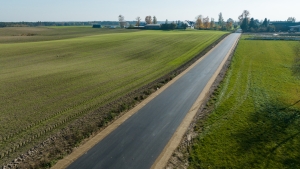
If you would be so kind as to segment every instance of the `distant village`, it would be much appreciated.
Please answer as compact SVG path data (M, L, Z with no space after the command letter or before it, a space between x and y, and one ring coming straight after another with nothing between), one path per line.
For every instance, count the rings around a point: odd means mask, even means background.
M187 20L179 21L181 20L171 21L166 20L164 21L160 21L154 16L147 16L144 18L138 17L132 21L126 21L123 15L118 15L118 21L93 21L75 22L71 21L61 22L44 22L40 21L36 22L0 22L0 27L26 27L49 26L91 26L94 28L103 28L114 29L118 28L135 29L158 30L188 29L211 30L221 30L228 31L235 30L241 28L245 32L286 32L293 33L300 32L300 22L296 22L296 18L290 17L284 21L271 21L266 18L263 20L254 19L249 17L249 11L245 10L241 16L239 16L239 20L235 21L235 20L231 18L224 20L222 13L219 13L219 18L215 22L214 18L204 17L201 15L196 16L194 20Z
M112 25L108 25L103 22L93 24L93 28L108 28L113 29L120 28L135 29L158 30L189 29L212 30L228 30L226 31L234 30L238 28L242 28L244 32L287 32L291 33L300 32L300 22L296 22L296 20L294 17L290 17L285 21L268 21L266 17L264 21L259 21L258 19L250 18L246 17L248 16L243 14L239 17L239 21L234 21L231 17L225 22L223 18L222 13L220 13L218 21L214 21L214 18L203 17L202 15L198 15L195 19L195 21L186 20L182 21L179 20L175 21L157 21L157 17L146 16L144 21L139 17L136 18L136 21L126 21L123 15L118 15L119 22L116 22ZM247 20L247 24L245 25L244 21L245 17Z

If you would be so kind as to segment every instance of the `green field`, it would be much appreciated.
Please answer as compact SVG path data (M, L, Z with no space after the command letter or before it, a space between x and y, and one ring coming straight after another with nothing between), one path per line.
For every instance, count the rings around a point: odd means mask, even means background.
M300 168L300 79L294 75L292 69L294 62L294 58L293 47L299 42L287 41L273 41L241 40L234 56L230 67L225 78L213 97L208 104L214 109L204 123L199 122L197 126L204 126L194 144L189 158L190 164L190 168L284 168Z
M63 27L65 26L61 26L57 27L14 27L0 28L0 44L3 43L15 43L34 42L45 41L58 40L74 38L97 35L113 33L113 34L117 33L136 32L141 31L139 30L117 29L93 29L89 27L83 26L80 27L76 26L69 26Z
M128 93L149 83L175 69L195 56L206 47L222 36L226 32L208 31L151 31L95 29L84 27L42 28L6 28L0 29L0 87L0 125L0 156L6 155L23 148L24 146L29 147L53 133L73 120L85 114L92 112L98 108ZM22 35L34 34L34 36L20 36Z

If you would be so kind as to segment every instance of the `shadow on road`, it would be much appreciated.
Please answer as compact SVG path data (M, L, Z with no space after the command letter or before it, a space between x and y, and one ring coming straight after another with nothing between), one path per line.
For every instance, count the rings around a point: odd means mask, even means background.
M300 104L300 100L291 105L284 105L280 103L273 102L262 105L260 109L250 115L248 125L233 135L239 142L238 152L240 156L248 157L247 164L251 163L254 167L258 165L259 166L264 166L264 168L269 168L275 164L280 164L284 167L289 168L295 168L300 167L300 109L295 107L296 104Z

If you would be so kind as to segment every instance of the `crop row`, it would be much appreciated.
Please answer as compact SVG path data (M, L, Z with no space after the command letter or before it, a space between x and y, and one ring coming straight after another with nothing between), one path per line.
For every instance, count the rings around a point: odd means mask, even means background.
M193 57L212 42L220 37L224 33L207 32L209 33L189 32L163 32L155 33L150 31L142 33L116 35L110 35L85 38L79 38L74 40L36 43L34 47L30 46L32 44L12 44L0 46L1 51L6 55L0 55L0 66L5 68L3 73L2 80L7 83L3 84L3 91L0 91L4 99L0 101L0 109L3 113L1 115L0 121L5 127L0 129L0 154L1 158L5 157L25 146L30 145L34 142L47 136L53 134L54 130L61 128L79 117L94 111L103 105L116 99L164 75L178 67ZM59 53L64 52L60 55L65 57L53 57L53 53ZM19 127L20 123L27 127ZM12 62L17 59L19 62ZM86 55L84 51L89 51ZM13 48L17 50L9 50Z

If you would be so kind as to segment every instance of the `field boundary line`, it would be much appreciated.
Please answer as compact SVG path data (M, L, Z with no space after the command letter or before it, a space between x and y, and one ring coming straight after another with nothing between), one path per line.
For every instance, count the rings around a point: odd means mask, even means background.
M208 95L210 89L218 75L222 69L224 65L236 47L238 43L240 37L239 36L221 63L216 71L210 79L206 85L193 105L171 138L165 147L152 166L151 169L164 169L167 164L171 156L180 143L182 139L193 119L197 112L200 108L203 102ZM214 49L212 49L207 53L200 59L189 67L188 69L181 74L182 77L186 72L187 71L191 69L197 64L204 58L208 56ZM221 41L216 47L220 45L227 37Z
M179 74L170 81L152 94L133 108L116 120L104 129L99 133L91 138L85 143L74 149L74 151L70 154L57 162L51 169L58 169L67 168L69 165L80 157L102 140L108 135L121 125L124 122L129 118L136 113L153 99L161 93L180 78L184 75L190 70L197 64L203 60L211 51L223 41L227 38L227 36L219 42L215 47L210 50L204 55L186 69Z

